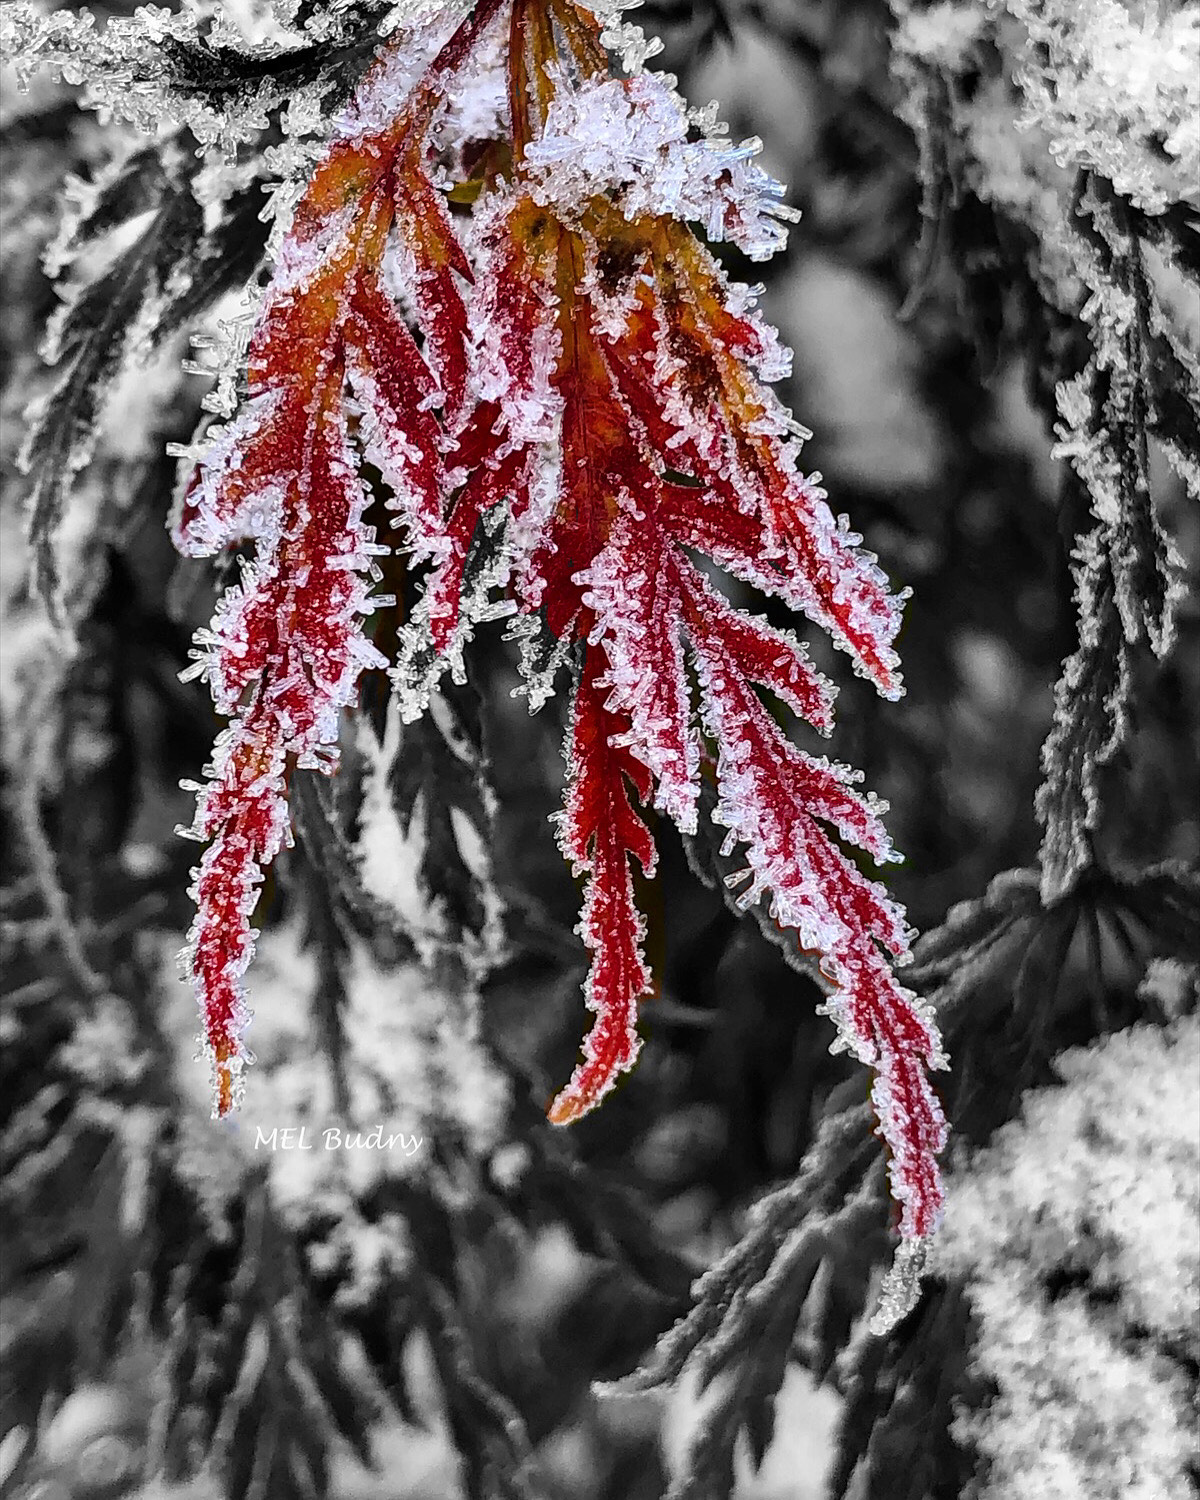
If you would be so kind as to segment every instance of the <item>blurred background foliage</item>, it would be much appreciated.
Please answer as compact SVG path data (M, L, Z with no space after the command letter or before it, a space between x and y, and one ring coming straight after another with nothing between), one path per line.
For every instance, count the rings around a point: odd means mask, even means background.
M441 727L407 730L387 776L399 829L425 818L426 878L468 942L483 941L486 901L447 836L454 809L487 828L504 933L488 940L478 1036L445 1034L476 979L366 901L347 852L376 743L348 733L347 771L335 788L298 787L298 844L268 881L261 958L251 979L259 1113L230 1130L207 1121L190 993L174 974L194 850L174 836L216 728L204 688L177 679L223 579L174 557L164 526L176 473L164 447L192 438L204 384L179 372L199 308L183 308L148 366L119 375L103 400L96 451L76 473L69 446L108 355L88 349L62 421L73 651L64 654L28 589L17 455L30 396L49 388L38 340L58 301L42 255L58 229L68 172L88 179L139 137L80 108L74 90L41 77L4 97L3 475L5 930L0 1199L5 1215L1 1493L46 1499L541 1496L578 1500L804 1500L827 1492L865 1497L1003 1495L1003 1442L978 1414L1005 1407L1005 1361L987 1354L961 1234L913 1315L888 1339L864 1331L890 1241L862 1069L835 1055L814 981L706 880L720 861L659 825L662 873L648 895L655 976L638 1070L604 1108L564 1135L540 1111L573 1064L583 1019L575 889L546 823L562 787L563 699L529 717L499 633L474 647L472 689L449 698ZM716 97L735 137L755 135L804 216L785 257L733 273L766 281L765 308L797 355L785 398L814 433L805 458L911 600L901 644L908 695L896 706L844 680L836 752L891 804L890 829L907 858L890 882L923 933L913 984L936 999L955 1061L944 1092L961 1151L1019 1117L1023 1092L1056 1084L1055 1057L1140 1021L1169 1025L1195 1006L1199 623L1194 591L1181 593L1172 653L1129 650L1128 729L1107 755L1086 754L1055 805L1097 799L1084 853L1052 893L1035 805L1060 669L1080 639L1070 555L1094 522L1086 483L1053 449L1056 386L1084 370L1095 340L1069 247L1108 178L1018 132L1012 17L954 4L890 8L879 0L658 0L637 14L695 104ZM1136 175L1114 191L1186 370L1200 347L1194 195L1159 203ZM1148 485L1188 580L1200 556L1200 519L1181 476L1200 459L1196 411L1156 345L1148 356ZM310 1160L252 1149L253 1124L328 1123L372 1066L393 1128L424 1136L413 1159ZM1148 1328L1068 1242L1026 1275L1030 1294L1117 1299L1113 1338L1171 1363L1170 1392L1195 1399L1195 1337ZM267 237L254 198L232 211L210 293L237 291ZM342 44L349 88L380 7L349 7ZM1098 735L1115 699L1067 703L1068 749ZM646 1360L631 1396L596 1393ZM364 720L383 730L382 688L371 685ZM88 277L102 228L71 269Z

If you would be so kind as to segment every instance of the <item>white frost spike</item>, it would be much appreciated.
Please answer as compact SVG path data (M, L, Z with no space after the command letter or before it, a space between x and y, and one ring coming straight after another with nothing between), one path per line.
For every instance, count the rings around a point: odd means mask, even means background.
M570 659L575 637L575 621L571 622L560 637L553 637L538 614L516 614L510 624L504 639L517 642L519 649L519 667L523 681L512 689L512 697L526 695L530 714L536 714L555 694L555 680Z
M904 1239L898 1245L893 1262L884 1277L877 1304L869 1323L869 1331L875 1336L884 1336L898 1326L916 1306L921 1294L921 1282L927 1259L928 1242L924 1239Z
M710 240L733 242L753 260L767 260L786 245L786 222L796 220L799 213L783 204L784 187L751 161L762 145L756 138L735 147L713 136L690 142L686 105L659 75L641 73L628 80L610 79L587 82L575 87L560 73L556 93L548 109L543 137L529 146L526 155L536 200L569 216L596 194L611 193L624 216L632 221L644 215L662 215L702 223Z
M1150 214L1160 214L1173 202L1194 195L1200 174L1200 18L1194 5L1129 7L1116 0L1094 0L1083 6L1072 0L1008 0L1007 11L1025 31L1024 56L1016 77L1026 101L1023 125L1039 125L1049 136L1049 152L1064 169L1092 169L1112 181L1116 191Z

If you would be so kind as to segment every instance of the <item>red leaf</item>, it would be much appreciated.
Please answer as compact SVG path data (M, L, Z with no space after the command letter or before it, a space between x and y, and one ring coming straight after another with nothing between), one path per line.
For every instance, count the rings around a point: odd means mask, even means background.
M397 223L406 286L412 297L426 339L425 354L438 380L444 403L443 419L452 430L461 422L467 399L467 358L468 334L466 310L456 276L471 280L471 271L455 234L443 196L431 184L415 154L401 163L395 177Z
M770 689L801 717L825 734L833 728L833 700L837 689L811 666L805 647L791 635L770 626L765 620L732 608L728 600L689 564L678 569L681 586L686 589L693 617L703 619L710 636L741 675Z
M360 632L378 546L362 519L365 500L347 430L343 390L346 371L369 410L363 425L367 447L393 488L417 552L446 558L454 544L443 535L441 436L429 409L437 396L434 379L377 278L393 216L397 158L411 175L396 192L407 213L401 237L409 250L415 300L427 319L426 338L452 416L458 417L466 392L466 315L453 278L467 269L441 198L419 169L424 135L451 61L496 13L500 0L484 0L395 117L374 129L379 97L391 98L395 52L385 52L360 87L346 118L348 134L331 145L294 214L252 339L248 364L250 398L234 422L218 435L183 502L176 533L184 551L211 551L246 533L258 538L255 559L221 601L212 631L202 634L199 670L208 671L217 707L234 718L218 743L207 786L199 788L194 837L211 841L191 888L198 907L187 952L214 1069L216 1111L223 1114L238 1103L240 1071L250 1056L240 1037L247 1020L241 981L253 947L250 919L263 871L287 838L287 776L293 765L329 770L335 765L340 711L353 700L362 668L387 665Z
M582 604L597 617L593 639L602 639L610 668L598 682L612 690L608 706L619 710L630 720L630 731L621 741L655 775L655 803L686 832L695 832L699 791L699 742L691 726L691 704L683 657L683 620L677 560L650 516L637 520L626 514L618 520L609 541L588 570L575 574L575 582L583 587Z
M627 752L612 744L622 728L621 721L604 707L604 694L596 679L604 663L594 646L588 650L574 704L569 742L570 777L565 812L560 816L559 837L564 854L587 875L579 932L593 956L584 994L597 1019L583 1045L583 1058L566 1087L558 1095L548 1111L552 1124L567 1124L585 1114L609 1091L621 1073L633 1066L641 1043L636 1033L637 999L650 988L651 978L641 952L646 926L635 904L630 857L636 858L647 876L653 874L657 855L651 835L631 803L624 777L645 793L649 779Z
M379 283L375 269L367 267L358 273L342 333L349 381L364 413L358 434L368 457L378 468L395 495L389 505L404 517L417 560L442 554L442 507L447 482L440 450L441 431L429 408L437 388L409 329Z
M544 698L553 665L583 651L571 725L562 850L586 877L580 931L592 957L585 995L596 1016L579 1068L549 1111L562 1124L590 1109L637 1056L636 1003L650 986L631 860L652 873L655 845L639 810L651 798L687 832L696 828L700 749L685 640L699 685L699 717L717 746L718 820L746 850L747 902L769 891L774 916L819 957L842 1038L876 1073L874 1095L906 1236L928 1234L938 1215L944 1118L924 1070L943 1063L933 1022L890 971L910 942L902 910L847 857L838 839L883 861L892 858L878 803L855 788L856 775L795 745L758 695L763 688L824 734L831 729L833 692L792 636L734 607L685 554L687 547L816 621L886 696L901 691L894 648L903 604L818 486L796 470L801 432L769 387L786 371L789 355L681 220L649 208L709 192L710 225L756 255L779 242L758 176L709 157L654 76L611 80L598 25L570 0L521 0L511 9L507 137L482 153L471 269L427 167L433 128L453 77L503 6L483 0L415 85L390 47L365 81L296 211L250 350L250 401L222 433L180 508L179 544L198 553L253 534L257 555L204 641L216 702L234 718L200 798L196 834L214 839L197 876L193 966L217 1063L220 1108L235 1096L250 911L262 869L286 835L286 778L293 762L330 764L340 711L372 653L357 631L374 550L346 441L343 372L362 409L360 436L391 487L417 560L430 563L425 594L399 632L401 712L420 713L438 671L463 671L463 642L478 621L516 608L526 620L531 700ZM634 142L658 139L683 197L663 198L640 144L624 159L617 139L571 163L573 134L549 127L578 109L627 116ZM382 267L388 243L419 328L414 339L385 288Z

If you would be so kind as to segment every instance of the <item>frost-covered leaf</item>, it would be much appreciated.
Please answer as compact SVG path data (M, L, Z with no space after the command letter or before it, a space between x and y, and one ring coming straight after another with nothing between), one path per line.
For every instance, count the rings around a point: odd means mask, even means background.
M1152 370L1151 330L1156 306L1147 275L1144 253L1131 227L1128 211L1104 182L1084 178L1075 219L1087 250L1085 275L1093 292L1081 312L1089 330L1093 356L1079 376L1059 384L1057 399L1061 418L1055 455L1068 458L1086 489L1108 554L1115 602L1128 646L1147 644L1160 658L1168 652L1173 636L1173 613L1179 591L1177 559L1158 518L1151 490L1148 435L1158 407Z
M401 720L437 712L437 678L464 681L470 632L497 615L524 616L531 702L542 702L560 663L576 675L561 847L586 880L580 931L593 957L585 994L597 1017L578 1070L550 1111L561 1124L590 1109L637 1056L637 1001L652 989L630 858L651 875L655 843L640 811L649 801L693 834L701 788L702 730L716 743L717 820L748 859L743 908L769 892L771 919L793 930L823 969L839 1042L876 1070L874 1096L906 1238L936 1227L944 1117L925 1070L945 1063L930 1017L891 972L910 942L902 911L841 849L844 842L882 863L893 858L877 802L854 789L855 774L794 744L757 695L763 688L824 734L831 728L832 692L793 637L734 607L690 559L693 550L810 617L887 698L901 693L895 642L903 603L818 484L795 467L804 434L769 387L790 370L790 356L756 311L754 291L731 284L686 221L758 259L783 243L781 188L752 163L756 142L731 150L707 115L690 114L667 80L639 70L613 77L601 24L574 0L518 0L505 32L496 0L456 27L427 67L407 35L383 48L297 204L249 350L249 398L213 441L182 499L174 533L185 552L213 552L253 536L257 556L222 603L197 663L233 724L221 742L193 832L213 841L195 886L201 907L188 958L216 1057L220 1110L230 1107L244 1053L241 977L253 945L249 919L262 869L285 842L289 767L333 764L338 710L352 702L358 671L383 660L357 633L355 616L393 601L367 598L375 545L353 479L344 386L350 387L354 436L387 484L425 588L401 627L393 681ZM396 830L407 873L386 898L416 925L446 902L428 890L438 824L428 777L410 785L402 774L368 796L367 821ZM508 134L471 183L472 227L461 235L429 160L483 120ZM480 86L478 109L448 109L449 86L461 78ZM414 729L390 747L397 768L429 731ZM506 57L508 109L486 101ZM387 866L370 844L363 871Z
M386 601L368 596L383 547L363 518L367 503L348 426L345 382L376 405L362 438L390 485L414 549L436 556L441 456L424 405L432 385L415 345L394 318L380 326L387 308L376 279L397 209L397 176L414 164L436 108L439 86L472 34L489 19L482 10L431 65L425 81L414 88L403 50L386 51L366 78L292 219L250 346L248 399L228 426L219 429L180 503L173 527L178 546L190 555L212 553L245 536L256 538L255 559L221 601L212 629L201 636L192 675L207 674L218 709L233 720L218 740L190 835L208 844L192 886L198 909L185 957L204 1020L218 1114L235 1107L249 1053L241 1037L248 1021L241 982L255 945L251 917L264 870L288 840L287 783L292 768L333 769L341 709L354 700L361 670L387 664L361 632L361 618ZM428 206L429 219L407 224L417 281L455 263L443 210Z
M865 1057L886 1059L877 1102L890 1116L892 1084L904 1094L912 1156L897 1164L897 1186L915 1200L906 1232L928 1232L937 1195L934 1178L917 1183L941 1138L936 1100L905 1071L914 1046L936 1065L939 1055L913 1010L880 1053L875 1050L883 1009L908 1007L869 938L856 959L829 956L871 930L898 955L907 947L905 928L875 888L836 852L813 817L884 859L890 854L873 807L848 788L846 773L794 750L748 686L758 681L827 730L830 695L796 643L735 611L697 575L682 546L695 547L820 621L887 695L899 692L892 641L900 615L872 561L830 517L820 490L796 476L794 426L752 368L775 378L787 365L776 339L693 239L658 206L628 195L631 171L616 146L624 115L607 86L573 106L590 123L578 150L529 126L528 169L514 189L499 189L486 206L473 309L477 334L476 378L513 450L526 449L533 476L515 464L506 565L520 610L540 612L551 633L588 637L584 679L608 690L607 709L628 722L606 733L652 780L639 787L688 832L695 830L700 761L692 690L683 667L683 642L690 641L699 672L706 726L720 744L721 819L748 848L753 872L747 905L769 888L776 920L800 928L802 943L824 954L837 976L832 1004ZM645 984L623 858L613 854L588 884L586 927L596 948L592 999L611 993L611 1035L631 1037L631 987ZM666 148L674 135L675 104L645 87L633 108L655 107L644 128ZM632 1059L633 1045L606 1044L610 1078ZM547 462L547 439L561 443L561 462ZM580 67L598 71L598 57L582 49ZM612 918L606 949L595 920ZM608 662L602 674L593 664L598 645ZM590 1052L583 1068L591 1078L598 1060ZM578 207L565 207L566 182Z
M83 242L101 237L144 211L152 216L132 244L116 253L91 281L80 278L68 288L47 332L42 353L60 372L50 390L35 400L26 414L29 429L19 457L22 470L30 476L29 533L38 590L56 616L63 614L54 545L73 480L91 459L106 396L124 369L153 350L206 298L193 285L207 263L225 248L205 233L202 211L193 194L185 161L175 149L135 156L116 176L99 184L83 212L69 213L49 264L58 269L70 260ZM214 267L217 286L207 289L211 296L236 271L223 256Z
M1048 903L1060 898L1094 860L1093 840L1103 811L1097 782L1101 769L1119 751L1128 731L1130 684L1129 651L1115 600L1112 574L1104 549L1104 533L1097 529L1086 538L1077 555L1076 574L1080 643L1067 661L1056 689L1054 723L1043 749L1044 782L1038 793L1037 813L1046 830L1041 851L1043 895Z
M0 53L15 67L18 84L25 87L36 72L49 69L82 90L85 103L148 134L157 135L164 118L188 127L202 147L218 145L232 158L239 144L267 129L272 115L283 115L284 129L295 129L306 111L295 109L296 98L310 92L314 102L331 91L348 92L377 44L375 28L389 8L383 4L309 7L308 37L279 34L248 43L235 15L198 6L175 12L154 6L140 6L133 15L112 15L100 27L90 11L50 10L28 0L13 0L0 15Z
M1200 144L1194 126L1200 103L1200 12L1194 4L1182 4L1153 17L1135 19L1119 0L1105 0L1081 9L1067 0L1008 0L1007 8L1025 30L1022 65L1018 78L1027 103L1025 124L1040 123L1048 133L1051 153L1062 162L1103 173L1123 195L1151 213L1160 212L1167 204L1194 196L1200 165Z
M630 798L626 780L643 799L649 792L650 776L619 742L623 722L606 709L596 664L599 653L594 646L588 652L573 707L568 753L570 770L566 804L559 823L559 844L575 870L587 875L579 931L593 958L584 993L597 1018L584 1045L584 1058L549 1110L552 1122L565 1125L594 1106L621 1074L632 1067L641 1045L636 1030L637 1001L650 988L650 975L642 952L646 924L635 904L631 861L636 858L645 876L653 875L657 860L653 839Z

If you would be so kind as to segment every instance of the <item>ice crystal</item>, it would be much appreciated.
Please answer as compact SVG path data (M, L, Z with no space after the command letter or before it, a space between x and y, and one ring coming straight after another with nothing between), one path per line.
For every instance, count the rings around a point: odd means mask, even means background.
M1138 206L1156 214L1181 195L1196 193L1200 172L1200 5L1131 8L1119 0L1095 0L1083 7L1069 0L1008 0L1008 10L1024 27L1027 38L1025 61L1018 77L1028 103L1026 120L1044 125L1055 157L1066 164L1098 170Z
M140 6L130 17L114 16L99 29L91 12L46 11L27 0L15 0L0 14L0 53L15 60L18 86L25 87L34 68L52 67L67 83L84 87L87 102L105 117L124 121L149 134L158 134L165 118L188 126L202 145L219 144L231 153L266 123L261 98L250 98L217 112L192 95L170 89L165 43L196 38L198 16L189 8L178 14L157 5Z
M208 554L245 535L256 538L256 556L221 602L212 629L201 634L193 672L208 676L217 707L233 719L218 744L190 835L210 842L191 887L199 909L184 956L204 1015L219 1114L236 1105L248 1054L243 979L255 943L250 919L262 873L287 840L287 781L291 765L328 771L336 765L340 711L354 701L361 670L387 664L360 630L382 547L363 518L366 501L348 428L346 382L371 413L358 438L390 484L414 545L439 554L440 456L431 400L455 407L465 398L461 313L445 295L452 288L447 210L422 174L407 182L395 171L402 152L417 153L438 104L431 86L409 92L411 76L386 52L359 89L339 134L296 210L249 347L249 400L216 436L179 505L174 534L183 551ZM379 281L382 249L398 210L406 211L398 234L409 247L414 301L428 312L426 362ZM432 77L454 68L453 49L429 66Z
M549 206L583 202L599 193L612 193L624 216L632 221L643 215L665 215L701 223L709 241L731 240L753 260L766 260L782 249L787 235L784 223L799 216L782 201L784 187L751 161L762 145L755 137L735 147L716 138L689 139L689 121L683 101L656 75L642 72L626 83L616 79L599 79L574 89L561 79L548 109L542 136L526 150L531 190L536 200Z

